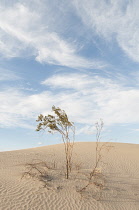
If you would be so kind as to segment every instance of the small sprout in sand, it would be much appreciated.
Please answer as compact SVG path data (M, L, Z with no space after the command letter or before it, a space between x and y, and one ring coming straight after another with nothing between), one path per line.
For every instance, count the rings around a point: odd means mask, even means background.
M51 133L55 132L55 131L61 134L64 145L66 161L66 178L68 179L71 171L72 163L72 157L73 149L75 134L75 130L74 123L69 121L68 117L64 110L59 109L61 108L57 108L54 106L53 105L52 110L54 113L54 115L47 114L49 115L45 116L44 117L41 113L38 117L37 122L40 122L37 127L36 131L38 131L48 129L48 132Z

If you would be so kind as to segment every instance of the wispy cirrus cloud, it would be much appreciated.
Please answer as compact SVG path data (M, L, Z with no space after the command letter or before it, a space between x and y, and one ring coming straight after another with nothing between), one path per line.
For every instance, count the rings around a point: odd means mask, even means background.
M44 10L44 3L45 2L41 1L37 9L32 7L27 1L23 1L23 4L19 3L15 3L9 7L1 6L0 9L0 53L5 57L11 58L14 57L22 57L33 56L38 62L64 66L67 66L73 68L95 68L100 69L107 65L103 62L96 59L92 59L90 60L79 55L78 48L75 43L75 40L71 41L66 40L59 32L59 30L53 25L52 29L51 23L53 19L58 20L50 12L50 18L47 12L47 6L49 9L50 5L48 1L46 6ZM34 4L38 5L38 1L35 1ZM53 12L57 9L53 6L54 7ZM63 28L64 31L64 25Z
M102 37L108 41L116 40L118 44L121 48L129 57L135 61L139 62L139 29L138 25L139 21L139 15L138 11L139 5L139 1L137 0L133 2L128 0L124 1L123 0L113 1L107 1L103 0L98 4L98 0L73 0L73 4L76 9L77 13L86 27L92 30L92 36L94 33Z
M73 89L78 90L82 92L90 91L88 90L93 91L90 89L98 87L102 87L104 86L110 89L111 87L113 88L118 86L115 81L115 83L114 84L112 80L108 78L104 78L97 75L88 74L70 73L65 73L67 74L62 74L54 75L51 77L43 81L42 82L41 84L47 85L47 86L55 88Z
M0 81L9 81L21 79L21 77L16 74L12 71L7 69L1 68L0 69Z
M66 111L72 121L83 126L85 128L80 128L77 133L89 133L91 127L98 119L102 118L107 126L110 126L115 124L138 123L139 121L139 117L137 114L139 111L139 89L135 87L127 87L122 84L116 80L114 81L110 79L97 75L98 76L83 74L72 74L69 73L65 74L58 74L54 76L48 78L42 82L44 86L44 90L40 93L27 95L20 90L12 89L7 89L0 92L0 125L4 127L6 126L9 127L13 126L16 127L26 127L31 128L35 125L35 121L37 117L40 113L46 114L50 113L52 105L58 106ZM45 86L50 87L49 91L45 91ZM68 78L72 78L70 82Z
M137 122L139 119L136 114L138 111L139 89L134 87L129 87L123 84L116 79L115 80L106 78L99 76L90 75L82 74L66 74L62 75L60 81L60 75L56 75L52 78L49 78L42 83L48 86L53 87L57 89L62 87L67 89L66 95L68 95L68 88L73 89L74 90L69 92L71 92L70 99L69 98L70 103L66 102L67 97L62 104L66 107L70 107L67 109L72 109L74 114L80 113L76 119L78 118L78 122L86 123L90 124L93 120L91 119L97 119L101 118L105 120L107 124L123 123L132 122ZM72 108L72 100L74 105L75 101L78 105ZM74 94L74 98L72 98ZM72 115L72 111L70 114Z

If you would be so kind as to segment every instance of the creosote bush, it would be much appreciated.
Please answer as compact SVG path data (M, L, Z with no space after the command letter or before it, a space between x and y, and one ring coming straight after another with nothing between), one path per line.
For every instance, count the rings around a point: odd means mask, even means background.
M66 161L66 177L68 180L69 176L70 171L71 173L72 159L73 148L75 137L75 128L74 123L69 121L68 117L64 110L62 110L58 107L57 109L55 106L52 106L52 110L54 113L54 115L47 114L49 115L45 116L44 117L41 113L38 117L37 122L40 122L37 127L36 131L40 131L43 130L48 129L48 132L51 133L57 132L62 135L62 140L64 144L65 153Z

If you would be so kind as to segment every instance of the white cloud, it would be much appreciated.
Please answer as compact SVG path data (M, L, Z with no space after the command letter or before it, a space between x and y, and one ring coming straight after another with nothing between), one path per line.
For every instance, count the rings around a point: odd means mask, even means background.
M19 109L23 107L19 107L22 100L23 101L25 99L25 95L17 90L12 88L10 88L2 91L1 89L0 94L0 126L3 127L25 127L32 128L32 126L26 122L30 117L30 116L29 112L28 115L27 119L25 115L23 115L22 110Z
M139 6L139 2L138 0L132 1L134 2L130 1L126 0L126 1L121 0L115 1L107 1L103 0L98 4L98 0L73 0L73 4L76 9L78 14L81 18L83 22L88 28L92 29L92 32L98 34L96 35L102 36L109 41L115 38L122 49L129 57L138 62L139 62L139 15L138 10Z
M33 10L31 6L24 1L24 5L19 3L14 4L9 7L0 6L0 53L5 57L21 57L34 56L36 60L42 63L46 63L59 65L66 66L74 68L95 68L99 69L104 67L106 64L98 60L89 59L79 56L77 52L78 50L75 45L75 42L71 43L65 40L58 33L55 29L53 23L53 29L51 26L51 22L54 18L53 13L49 17L47 12L47 7L49 7L49 2L47 2L47 6L43 7L44 5L40 3L38 8ZM57 19L54 20L57 21ZM64 25L63 28L64 31Z
M51 86L55 88L65 88L78 89L82 89L86 86L88 86L88 85L93 83L93 81L89 79L89 82L88 80L88 76L85 74L78 74L72 73L74 74L66 74L58 75L54 75L51 77L43 81L42 84L46 85L51 87Z
M4 69L0 68L0 81L6 81L17 80L21 78L13 72L7 69L2 68Z
M44 91L38 94L27 95L19 90L14 89L4 90L0 92L0 125L4 127L5 126L12 127L10 126L19 127L26 127L35 129L35 121L37 117L40 113L46 114L50 113L52 105L59 106L60 108L65 110L70 117L70 120L78 124L85 126L85 128L79 128L79 132L89 133L90 128L95 122L101 118L103 119L105 125L109 126L114 124L137 123L139 122L139 117L137 113L139 112L139 88L131 88L124 86L116 81L98 76L89 75L81 74L65 74L63 75L58 75L54 77L51 77L46 80L45 79L45 83L53 88L48 91ZM76 85L73 85L73 81L69 82L69 78L74 78L76 82ZM66 81L68 85L68 88L72 88L72 91L65 88ZM56 79L62 77L61 84L59 80ZM64 83L62 82L64 76ZM59 89L62 87L64 89Z
M114 87L118 87L116 83L113 83L113 81L111 79L105 78L100 77L96 75L93 75L93 77L89 75L85 74L69 73L71 74L64 74L54 75L51 77L43 81L42 81L41 85L42 84L52 87L51 86L55 88L62 88L69 89L67 88L79 90L84 93L89 91L89 88L93 88L98 86L98 87L102 86L102 88L105 84L105 87L109 88Z
M136 132L137 131L138 133L139 129L133 129L131 130Z
M95 126L89 125L85 125L84 127L80 128L77 129L76 134L77 135L82 134L83 133L88 135L93 134L97 133L96 132L96 130Z
M1 3L0 10L0 53L5 57L22 57L33 56L38 62L66 66L74 68L95 68L100 69L106 66L106 63L102 62L99 60L85 58L79 55L79 49L81 46L74 39L69 36L75 32L71 26L73 22L72 15L79 16L86 27L92 30L92 35L96 34L104 38L108 41L116 40L121 49L132 59L139 62L139 29L138 25L139 19L139 15L138 11L139 3L137 0L133 2L127 0L109 1L102 0L98 5L98 0L73 0L72 3L68 1L59 1L55 0L55 5L49 1L45 0L27 2L29 1L23 0L22 4L17 1L13 1L7 6ZM80 31L78 26L77 30ZM69 35L66 34L70 31ZM67 24L69 30L67 30Z
M136 113L139 111L138 105L139 101L139 90L136 88L129 88L125 87L120 83L116 79L115 81L110 79L104 78L98 76L94 76L82 74L69 74L65 75L58 75L44 81L43 84L48 85L51 87L60 88L72 88L73 90L69 95L67 91L66 95L65 100L61 105L66 107L70 110L71 109L70 115L76 116L77 121L83 123L88 123L89 124L93 122L93 119L98 120L96 119L102 118L107 124L122 123L138 122L139 119Z

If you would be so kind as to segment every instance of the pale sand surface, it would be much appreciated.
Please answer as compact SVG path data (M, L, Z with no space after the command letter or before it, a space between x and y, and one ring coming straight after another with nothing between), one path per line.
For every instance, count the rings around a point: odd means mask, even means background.
M92 210L96 209L101 210L139 210L139 145L116 143L110 143L114 147L108 152L104 153L103 163L101 163L102 171L105 176L101 178L103 182L104 186L102 191L93 184L81 194L77 191L87 184L87 176L94 163L95 157L95 143L87 142L83 142L81 143L75 143L73 166L73 171L69 180L66 180L64 176L64 170L63 168L65 159L64 152L64 148L62 144L29 149L14 151L0 152L0 210L71 210ZM31 163L35 158L46 162L56 167L55 169L51 169L48 171L49 175L52 179L51 181L47 181L49 189L43 187L43 183L38 180L34 180L31 178L25 178L21 179L22 174L25 170L25 163ZM81 168L77 171L77 166L81 164Z

